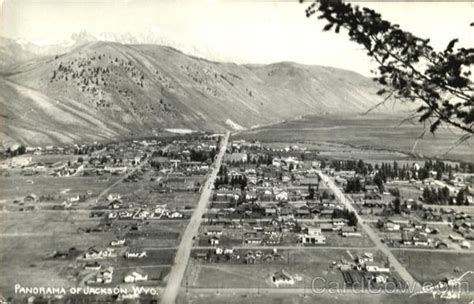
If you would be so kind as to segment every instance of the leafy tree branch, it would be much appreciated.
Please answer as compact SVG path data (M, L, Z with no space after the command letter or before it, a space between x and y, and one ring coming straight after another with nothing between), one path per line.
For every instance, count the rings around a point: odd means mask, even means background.
M430 122L430 131L434 133L442 123L453 126L470 136L474 133L474 88L472 80L472 67L474 63L474 49L461 47L454 50L458 39L451 40L444 51L436 51L429 43L429 39L423 39L401 29L398 25L382 19L381 15L372 9L362 8L337 0L322 0L312 2L306 9L307 18L316 14L318 18L328 22L322 30L327 31L334 29L337 34L342 29L346 30L351 40L361 45L367 50L367 54L378 64L378 70L374 79L383 87L377 94L407 102L421 101L422 105L418 108L419 122Z

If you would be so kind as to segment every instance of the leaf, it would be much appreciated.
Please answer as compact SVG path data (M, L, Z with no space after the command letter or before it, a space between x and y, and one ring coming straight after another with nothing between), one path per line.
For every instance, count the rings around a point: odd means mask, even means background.
M419 121L422 122L429 118L432 114L431 111L427 111L429 112L426 112L422 115L420 116Z
M430 127L430 131L431 133L435 133L435 132L439 126L441 122L441 120L439 119L435 121Z
M459 40L456 37L455 39L451 40L448 45L446 49L446 51L451 52L454 46Z
M378 95L382 95L387 91L384 89L380 89L379 92L378 90L376 94Z
M327 24L325 27L324 25L323 31L328 31L334 26L332 25L334 24L331 23Z

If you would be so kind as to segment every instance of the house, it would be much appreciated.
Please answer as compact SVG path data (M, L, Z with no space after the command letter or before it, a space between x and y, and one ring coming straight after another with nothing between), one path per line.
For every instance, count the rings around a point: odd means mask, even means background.
M224 254L234 254L234 249L232 248L225 248L224 250Z
M366 252L360 256L357 257L357 262L360 264L372 263L374 259L373 258L373 254L374 253Z
M356 231L356 228L354 227L349 226L345 227L342 227L341 230L341 235L344 237L357 236L357 237L361 236L361 233Z
M325 244L326 242L326 238L324 235L320 234L311 235L307 234L302 234L301 236L300 234L298 241L302 243L303 244Z
M107 248L103 249L96 247L90 247L84 254L84 259L88 260L95 259L102 259L110 257L113 257L114 253L114 252L111 248Z
M289 220L294 218L292 210L290 207L282 207L280 210L280 219L285 220Z
M108 205L108 208L111 209L118 209L122 208L123 203L122 202L120 199L115 199L111 201L110 201Z
M277 272L275 272L272 277L272 281L278 288L280 284L290 285L294 285L295 281L293 277L290 274L283 270Z
M321 211L319 215L319 218L331 219L333 215L333 210L331 209L325 209Z
M175 211L171 212L168 216L170 218L175 219L179 218L183 218L183 214L177 211Z
M339 218L337 219L333 219L332 222L334 226L338 227L342 227L346 225L346 220L344 219Z
M212 236L209 240L209 241L212 246L216 246L219 245L220 241L219 243L219 237L214 235L215 236Z
M217 225L215 226L207 226L205 229L205 235L222 235L223 233L223 227L221 226L217 226Z
M195 254L195 259L199 260L203 260L204 261L208 259L208 254L203 252L199 252Z
M245 244L258 245L262 244L263 240L261 237L247 237L249 238L245 238L244 242Z
M102 269L101 270L99 274L97 274L96 279L96 283L106 284L110 284L112 281L112 280L114 269L112 266L109 266Z
M147 219L151 214L148 210L139 208L141 209L138 209L133 216L133 219Z
M321 231L334 231L335 229L334 225L331 223L321 223L320 225Z
M399 231L401 228L400 224L396 223L391 220L387 220L384 224L385 229L388 231Z
M68 209L72 207L72 203L68 201L63 201L61 205L64 209Z
M133 283L143 281L147 281L148 279L148 274L141 269L142 268L138 268L133 271L129 272L124 278L124 282L127 283Z
M311 217L311 214L309 210L307 209L301 209L301 208L296 210L296 217L303 218L307 218Z
M265 216L269 216L271 217L276 216L277 212L277 209L273 207L267 207L269 208L265 208Z
M135 248L130 248L132 249L128 249L125 253L125 257L128 258L142 258L147 256L147 255L146 251L141 249Z
M110 244L112 245L110 246L121 246L125 244L125 239L114 239L116 240L112 240Z
M450 238L453 242L458 243L460 243L464 241L465 240L464 237L451 234L449 234L449 240Z
M316 188L319 184L319 178L317 176L311 177L308 177L310 176L304 178L300 180L300 185L305 186Z
M246 264L255 264L256 262L256 256L252 253L254 252L248 251L244 259Z
M378 193L379 191L379 190L378 186L374 185L366 185L365 188L366 193Z
M95 262L88 261L90 262L86 262L84 266L84 269L89 270L100 270L101 268L101 266L99 262L97 261L93 261Z
M387 278L389 278L385 275L378 274L374 276L373 275L372 279L375 283L379 284L383 284L387 283Z
M424 246L424 247L429 246L429 245L432 240L428 239L427 235L418 231L411 232L409 231L402 231L401 237L402 239L402 243L405 245Z
M286 191L282 191L278 192L275 196L275 199L278 201L287 201L288 199L288 192Z
M382 267L374 263L366 263L365 266L365 270L368 272L379 272L388 273L390 272L390 268L384 267Z
M321 235L322 231L322 229L319 225L318 227L312 226L308 226L307 228L306 226L307 234L310 235Z
M107 200L110 202L112 202L116 200L120 200L121 199L121 195L116 193L112 193L107 196Z
M30 194L26 196L25 195L24 202L35 202L39 199L38 198L36 194Z

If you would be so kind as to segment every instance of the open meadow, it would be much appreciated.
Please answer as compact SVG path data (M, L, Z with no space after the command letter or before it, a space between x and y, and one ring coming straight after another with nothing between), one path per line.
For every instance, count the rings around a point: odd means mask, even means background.
M417 140L423 132L423 126L418 123L402 122L406 117L388 116L369 114L367 115L355 115L349 118L331 115L321 116L306 116L301 119L254 129L240 133L235 137L250 140L259 140L265 142L275 142L319 144L320 155L336 158L363 159L390 159L395 160L408 158L416 144L414 157L419 154L430 157L436 157L461 161L474 161L472 142L468 141L455 147L455 142L459 139L460 135L453 134L451 130L440 128L434 136L427 131L421 139ZM406 153L405 155L398 152Z

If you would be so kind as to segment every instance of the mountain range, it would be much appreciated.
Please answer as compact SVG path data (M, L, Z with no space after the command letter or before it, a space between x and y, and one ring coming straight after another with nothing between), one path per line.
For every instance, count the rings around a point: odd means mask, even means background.
M175 48L153 44L127 44L99 41L87 41L84 34L73 47L55 55L41 56L36 55L25 47L8 52L10 46L2 47L2 76L0 78L1 127L2 144L4 148L17 144L40 145L55 143L73 143L109 140L152 135L164 128L180 128L215 131L250 128L296 118L308 114L344 113L349 115L366 111L380 101L376 86L372 80L354 72L329 67L311 66L288 62L263 65L216 62L183 53ZM24 53L19 61L3 54Z

